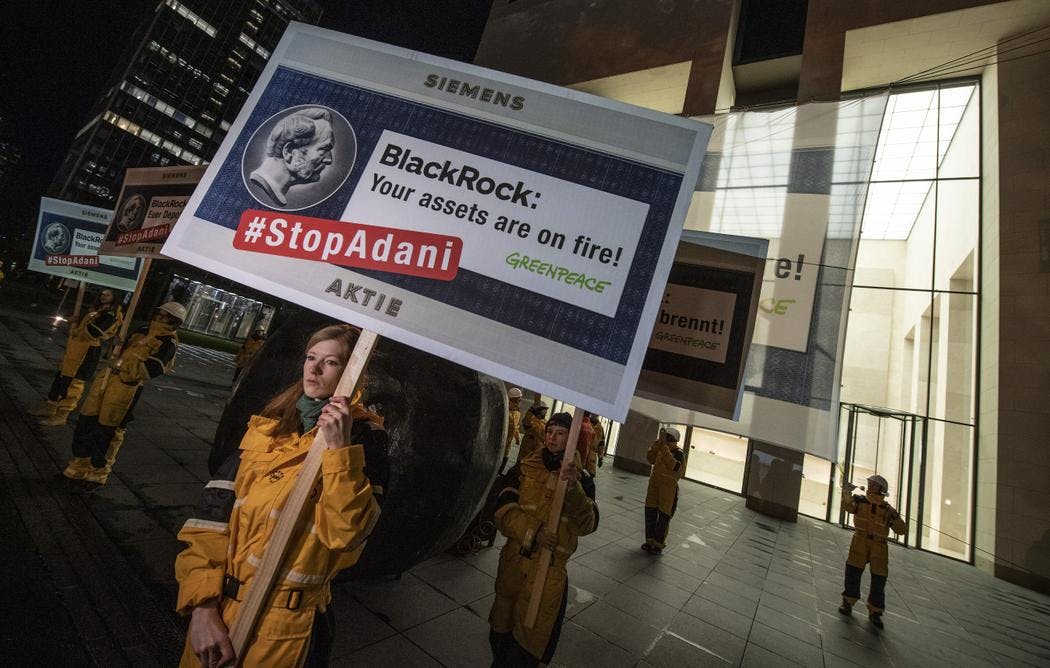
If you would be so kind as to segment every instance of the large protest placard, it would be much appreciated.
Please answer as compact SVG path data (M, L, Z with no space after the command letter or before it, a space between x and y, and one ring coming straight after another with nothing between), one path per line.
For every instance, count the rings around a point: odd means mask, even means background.
M159 251L205 171L204 166L177 166L153 168L135 168L127 169L113 217L99 251L105 255L118 256L163 258Z
M729 419L738 419L743 396L745 368L755 326L768 244L767 240L691 231L684 231L654 326L636 390L637 396L686 409Z
M41 201L37 228L28 269L43 273L75 279L119 290L132 291L135 287L142 261L134 258L99 255L98 251L113 212L109 210L45 197Z
M292 22L163 249L164 254L477 369L615 418L625 417L710 132L709 125Z

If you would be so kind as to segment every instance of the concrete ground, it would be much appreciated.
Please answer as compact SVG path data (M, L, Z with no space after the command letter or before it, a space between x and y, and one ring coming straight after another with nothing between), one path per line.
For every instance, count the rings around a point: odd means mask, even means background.
M849 619L836 612L849 533L835 526L804 518L791 525L746 510L740 497L684 481L667 551L657 558L642 552L641 511L646 479L605 466L597 480L602 525L583 540L569 567L570 601L555 666L807 665L895 665L899 666L1050 665L1050 599L993 578L965 564L893 545L885 630L879 633L868 622L861 603ZM206 459L213 431L229 392L232 357L183 345L174 373L153 383L145 394L109 485L86 494L55 478L68 457L72 427L40 428L23 410L42 400L60 357L65 333L51 328L43 312L0 293L0 565L9 576L0 602L0 660L5 665L174 665L181 650L185 623L174 614L173 558L181 548L175 536L207 478ZM462 557L443 554L417 566L396 581L340 584L335 592L338 634L332 666L488 666L487 616L492 600L498 547Z

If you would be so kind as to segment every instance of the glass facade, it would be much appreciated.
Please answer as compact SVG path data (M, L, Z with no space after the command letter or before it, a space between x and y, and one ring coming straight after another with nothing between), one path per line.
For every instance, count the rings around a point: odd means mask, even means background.
M875 415L858 416L854 424L853 482L861 482L875 470L890 481L892 496L905 507L911 490L911 508L900 508L908 514L916 545L958 559L969 559L974 507L976 383L980 209L980 90L974 81L946 83L891 95L877 152L858 254L847 330L841 401L917 417L925 427L911 434L904 418L887 420ZM846 457L846 430L841 430L840 457Z
M208 285L176 274L172 278L165 301L174 300L187 305L187 317L182 328L188 330L227 339L243 340L256 328L268 329L275 311L274 307L254 299Z
M679 430L684 436L688 450L686 466L686 476L709 485L737 493L742 491L744 473L748 447L748 439L740 436L694 427L688 429L683 425L670 425Z
M925 85L889 94L883 116L864 204L853 278L842 365L838 458L850 480L862 486L867 476L877 472L888 479L892 501L910 520L909 544L960 559L969 559L974 510L975 421L978 336L980 197L980 89L974 80ZM742 490L748 439L687 425L674 425L688 435L689 453L686 477L737 493ZM786 188L761 190L770 202L749 200L730 207L724 200L741 194L716 191L710 231L770 238L771 244L786 232L760 222L782 220ZM843 472L829 460L805 454L798 512L822 519L849 521L840 515L838 487ZM747 165L742 174L728 173L732 185L746 185L763 169L789 174L789 165ZM778 366L750 361L748 389L765 385L763 376ZM841 235L830 225L822 263L828 265ZM832 186L832 209L839 202Z

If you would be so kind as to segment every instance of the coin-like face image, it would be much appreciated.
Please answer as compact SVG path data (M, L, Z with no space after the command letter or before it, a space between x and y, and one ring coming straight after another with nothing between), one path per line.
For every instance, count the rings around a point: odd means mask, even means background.
M356 160L356 136L348 121L335 110L322 106L298 106L282 110L261 124L249 141L242 158L242 175L246 188L259 203L268 208L287 211L304 209L324 201L340 188L346 180Z
M44 229L42 243L45 251L49 254L63 254L69 250L71 239L71 235L68 229L64 224L57 222L53 222Z
M118 211L116 220L117 224L117 229L123 232L139 229L142 225L146 213L147 205L145 198L141 194L136 194L125 200Z

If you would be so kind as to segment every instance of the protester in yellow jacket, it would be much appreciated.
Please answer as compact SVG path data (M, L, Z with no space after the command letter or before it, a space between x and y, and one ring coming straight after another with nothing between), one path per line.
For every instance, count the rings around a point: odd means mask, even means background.
M333 325L315 332L307 344L302 378L274 398L258 416L252 416L239 450L225 462L205 488L196 513L185 524L177 537L189 545L176 559L175 570L179 586L177 611L192 616L181 666L233 666L234 657L229 632L242 603L314 438L323 432L327 446L321 462L321 476L291 542L277 582L244 655L235 659L242 666L279 666L326 665L333 635L330 580L341 570L356 563L379 516L379 503L387 473L387 440L382 418L362 408L359 397L332 396L360 331L347 325Z
M665 546L670 521L676 510L678 498L678 482L684 475L684 453L678 445L680 434L676 428L668 428L662 431L661 435L647 450L647 460L652 465L645 503L645 518L646 540L640 548L653 554L660 554Z
M245 340L237 354L235 360L235 370L233 378L235 384L240 375L251 363L261 349L265 342L265 331L261 328L257 328Z
M521 440L520 424L521 420L521 414L519 409L522 393L519 388L513 387L508 392L508 426L506 439L501 463L499 469L502 472L508 460L510 449L513 444L520 444Z
M567 579L566 564L576 550L578 537L594 532L598 523L598 510L594 500L594 486L591 477L581 474L581 463L577 454L572 461L563 459L572 419L568 413L559 413L552 416L546 426L544 447L528 455L504 475L504 486L498 498L495 519L498 528L508 539L501 551L495 587L496 597L489 616L493 666L531 666L549 664L556 648L567 605ZM553 551L550 567L547 572L537 618L532 628L527 628L525 622L542 547ZM568 481L560 521L556 527L547 526L558 477Z
M873 475L867 479L867 490L864 496L851 494L855 486L844 478L842 486L842 507L846 512L854 514L854 533L849 550L845 572L843 600L838 612L850 616L853 606L860 597L860 582L865 566L870 564L871 584L867 604L870 620L878 629L883 627L882 615L885 607L885 587L888 576L888 551L887 538L891 529L897 534L906 534L907 526L897 511L884 500L889 488L886 481L881 475Z
M606 438L606 434L598 416L592 413L590 416L590 420L595 433L595 439L594 450L596 454L597 464L599 468L603 465L607 447Z
M176 302L168 302L155 309L151 322L131 335L114 365L101 371L95 376L77 421L71 447L74 455L62 473L68 478L101 485L106 483L120 448L123 444L127 425L133 418L133 410L147 381L172 370L178 346L176 331L186 317L185 307Z
M76 407L83 394L86 380L90 379L94 374L102 353L102 343L110 339L118 332L123 320L123 314L113 291L107 288L100 292L95 302L70 330L64 355L49 391L46 403L29 413L38 417L41 425L48 426L58 426L66 423L68 416Z
M536 402L529 409L522 418L521 429L522 436L516 462L520 463L530 454L538 450L544 445L546 425L545 417L548 407L541 402Z

